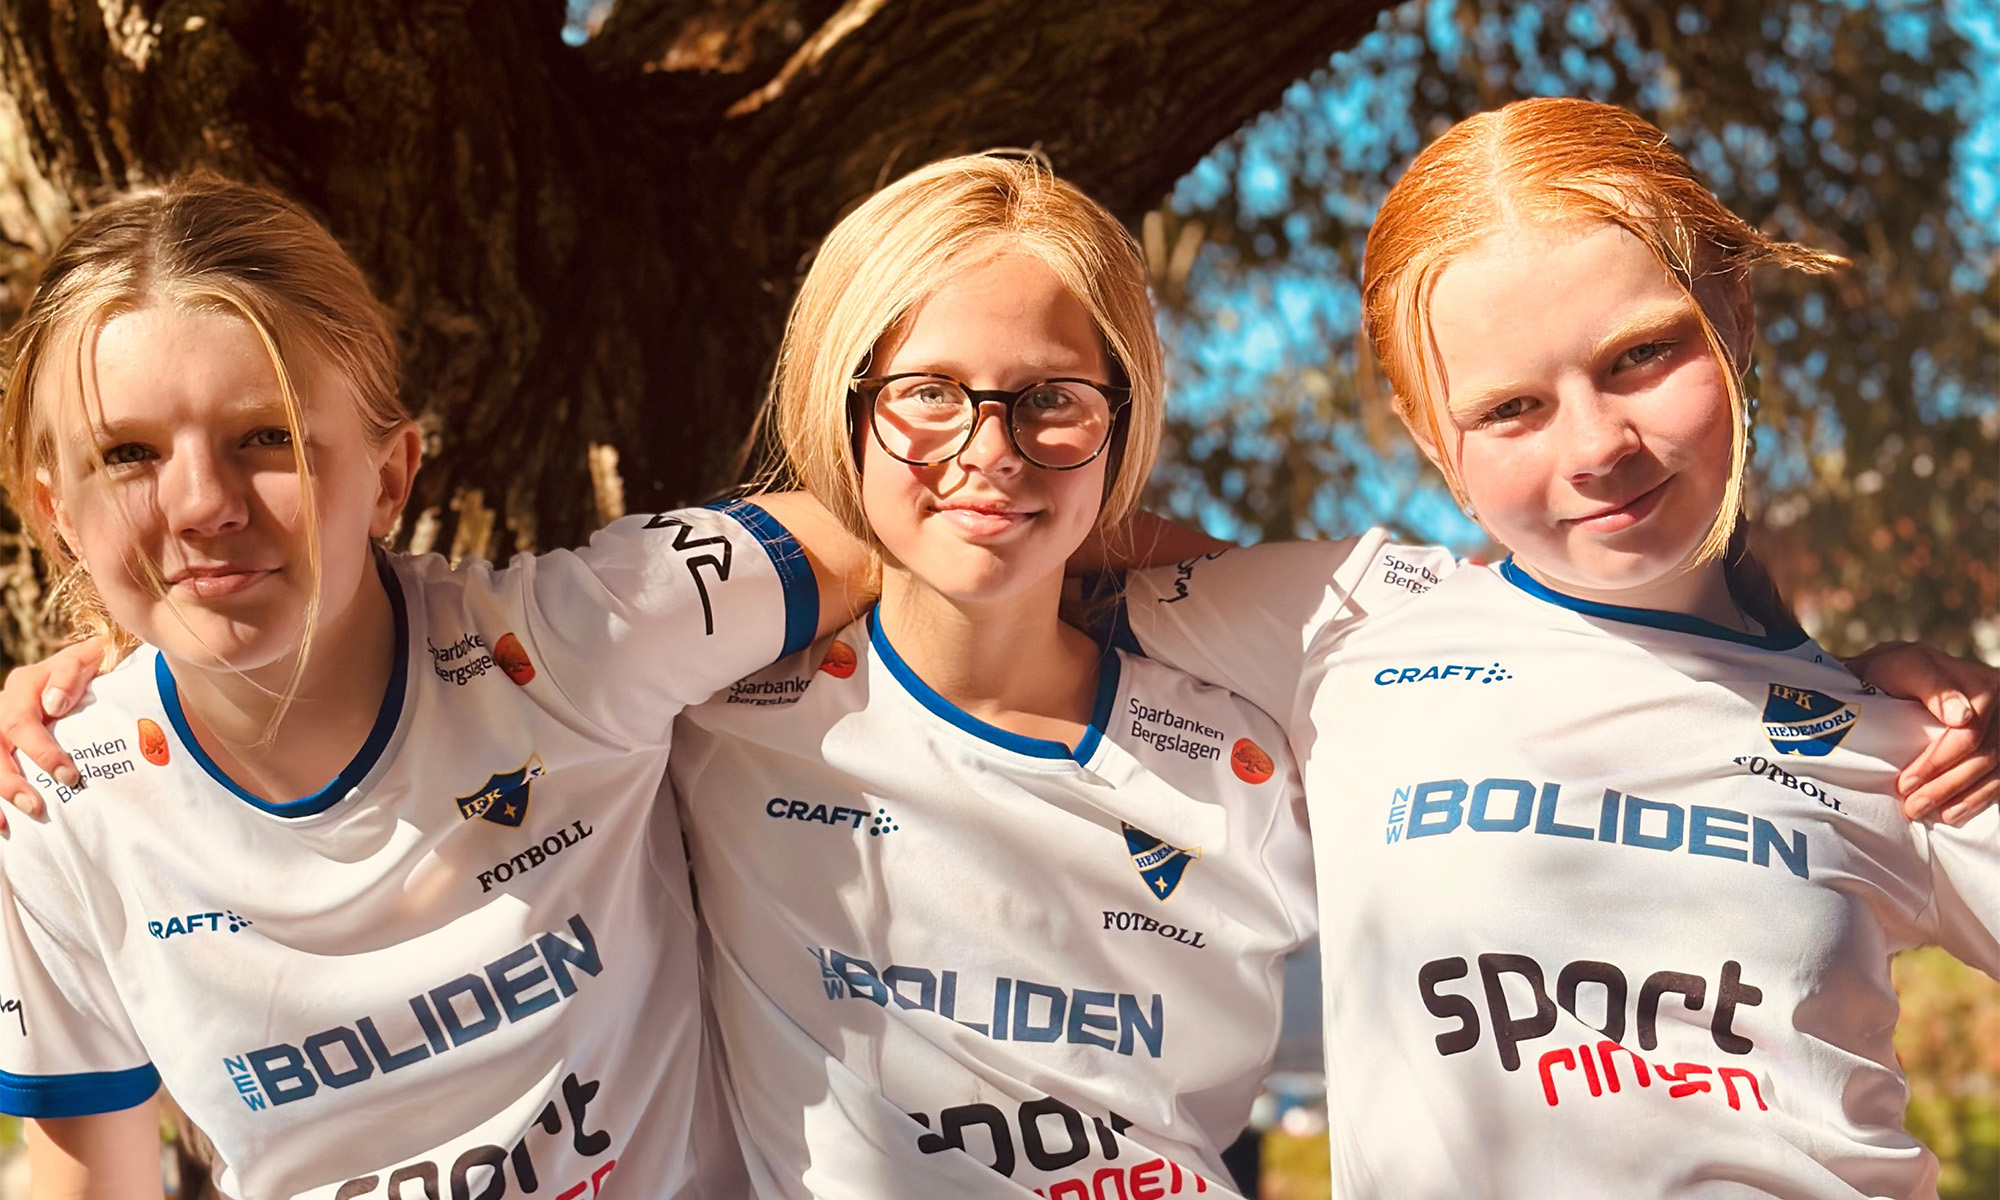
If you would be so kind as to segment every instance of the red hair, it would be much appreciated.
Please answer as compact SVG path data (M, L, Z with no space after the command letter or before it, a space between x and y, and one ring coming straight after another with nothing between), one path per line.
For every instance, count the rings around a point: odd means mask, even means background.
M1428 314L1431 291L1441 270L1501 226L1537 223L1609 222L1645 243L1694 304L1713 353L1724 366L1734 420L1731 484L1696 562L1722 554L1737 521L1747 452L1740 372L1749 364L1732 362L1708 315L1695 300L1696 282L1717 277L1741 280L1753 266L1772 264L1819 274L1845 264L1840 257L1766 236L1720 203L1660 129L1626 109L1576 98L1526 99L1459 121L1422 151L1386 196L1366 244L1362 291L1364 332L1392 390L1394 409L1418 440L1429 443L1456 498L1466 500L1455 465L1447 456L1430 382L1443 377Z

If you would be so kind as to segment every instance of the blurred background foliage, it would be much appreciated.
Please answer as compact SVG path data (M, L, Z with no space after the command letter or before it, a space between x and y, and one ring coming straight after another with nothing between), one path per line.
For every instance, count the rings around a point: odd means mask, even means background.
M1665 128L1730 207L1772 233L1849 256L1853 268L1828 278L1760 276L1754 540L1819 638L1841 653L1894 637L2000 658L2000 244L2000 59L2000 12L1991 3L1825 0L1746 4L1735 0L1416 0L1385 14L1377 30L1209 155L1144 225L1173 355L1175 403L1157 502L1233 538L1327 536L1381 523L1473 553L1484 543L1381 405L1366 397L1357 369L1358 291L1364 236L1380 198L1414 152L1458 118L1527 94L1576 94L1629 106Z
M1475 554L1491 550L1365 383L1357 285L1367 229L1381 197L1416 150L1457 119L1525 95L1574 94L1629 106L1665 128L1729 206L1769 232L1849 256L1854 266L1832 277L1760 276L1752 539L1817 637L1844 654L1886 638L1914 638L2000 664L2000 109L2000 5L1899 0L1681 0L1414 0L1385 14L1375 32L1286 93L1283 103L1216 148L1143 224L1174 370L1168 435L1153 502L1234 540L1340 535L1378 524ZM1896 1041L1911 1076L1910 1129L1940 1153L1942 1198L2000 1197L2000 986L1933 950L1895 962L1905 1010ZM1325 1196L1325 1140L1273 1134L1265 1145L1265 1197Z

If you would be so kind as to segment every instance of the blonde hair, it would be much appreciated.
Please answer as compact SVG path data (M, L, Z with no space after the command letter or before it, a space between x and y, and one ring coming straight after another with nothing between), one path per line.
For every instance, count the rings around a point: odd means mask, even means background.
M1143 254L1134 238L1110 213L1031 155L995 151L940 160L903 177L869 198L827 234L791 308L762 422L773 426L785 461L766 482L799 485L819 499L852 534L874 544L860 501L859 474L849 422L849 389L878 342L954 275L999 253L1026 254L1047 266L1089 313L1132 394L1097 527L1114 531L1135 512L1158 450L1164 403L1164 364L1150 302Z
M112 618L74 551L54 529L53 515L36 497L38 477L58 477L61 451L54 404L40 402L61 369L87 396L91 345L106 321L159 303L231 315L244 320L261 340L275 373L302 485L302 516L314 585L305 620L304 644L309 645L316 621L320 554L315 492L306 448L297 380L303 365L334 368L354 390L370 441L377 445L410 418L400 399L400 361L391 313L376 300L356 264L305 210L273 191L201 172L160 187L129 193L84 216L53 255L26 310L4 342L4 396L0 396L0 483L41 551L54 581L50 607L76 632L108 635L125 651L137 641ZM306 658L302 653L278 713L294 694ZM156 589L158 564L142 564Z
M1734 363L1695 293L1696 284L1712 276L1739 280L1753 267L1770 264L1818 274L1846 264L1841 257L1768 237L1718 201L1660 129L1624 108L1574 98L1526 99L1464 119L1421 151L1385 199L1367 239L1362 288L1364 333L1391 387L1394 410L1420 441L1429 440L1455 498L1467 501L1455 464L1449 458L1429 380L1443 377L1428 314L1431 292L1442 269L1508 223L1598 221L1618 225L1646 245L1693 303L1712 353L1723 366L1733 419L1732 470L1722 505L1693 561L1707 561L1727 551L1740 511L1748 452L1744 394L1739 374L1749 364Z

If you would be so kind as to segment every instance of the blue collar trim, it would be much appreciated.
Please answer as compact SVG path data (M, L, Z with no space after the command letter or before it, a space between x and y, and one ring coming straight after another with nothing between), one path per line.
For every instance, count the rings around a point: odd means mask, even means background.
M156 683L165 712L183 746L210 777L244 802L260 810L279 817L298 818L320 814L347 796L373 770L398 726L404 705L407 685L409 638L407 611L401 587L385 555L377 553L376 566L392 609L395 636L392 672L378 714L364 745L332 781L310 796L286 803L271 803L250 793L227 775L202 748L188 724L171 670L163 653L156 656Z
M1808 638L1802 629L1782 629L1759 635L1730 629L1702 619L1682 614L1599 603L1572 597L1551 589L1528 574L1510 556L1497 567L1503 578L1531 596L1590 617L1655 628L1735 643L1771 651L1787 651L1804 644Z
M883 631L878 608L869 610L867 618L871 646L897 682L926 709L947 722L1001 748L1021 755L1048 760L1069 760L1085 765L1098 749L1110 720L1120 678L1120 661L1117 653L1107 652L1100 662L1098 688L1090 724L1074 750L1058 741L1031 737L1005 730L972 716L933 690L900 658Z

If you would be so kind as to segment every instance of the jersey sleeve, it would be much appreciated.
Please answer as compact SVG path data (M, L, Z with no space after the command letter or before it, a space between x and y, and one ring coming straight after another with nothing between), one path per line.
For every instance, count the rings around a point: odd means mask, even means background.
M2000 809L1989 808L1959 828L1938 824L1919 826L1929 849L1934 885L1932 940L1962 962L2000 980Z
M1339 540L1268 543L1222 551L1168 566L1132 573L1125 578L1121 611L1110 623L1123 648L1137 651L1234 692L1286 723L1293 719L1307 665L1366 617L1424 593L1455 566L1449 552L1437 547L1396 545L1377 529L1359 537Z
M811 642L818 623L818 592L810 566L797 540L764 510L745 501L621 519L595 533L586 547L518 558L499 576L495 598L504 610L480 620L489 631L508 625L517 611L525 628L517 646L504 646L504 635L489 641L501 669L525 687L545 671L570 704L601 727L637 742L659 742L680 709Z
M141 1104L158 1090L160 1079L126 1013L93 938L77 923L89 909L52 860L54 834L49 825L17 819L0 863L0 1113L38 1119L84 1116L119 1111Z

